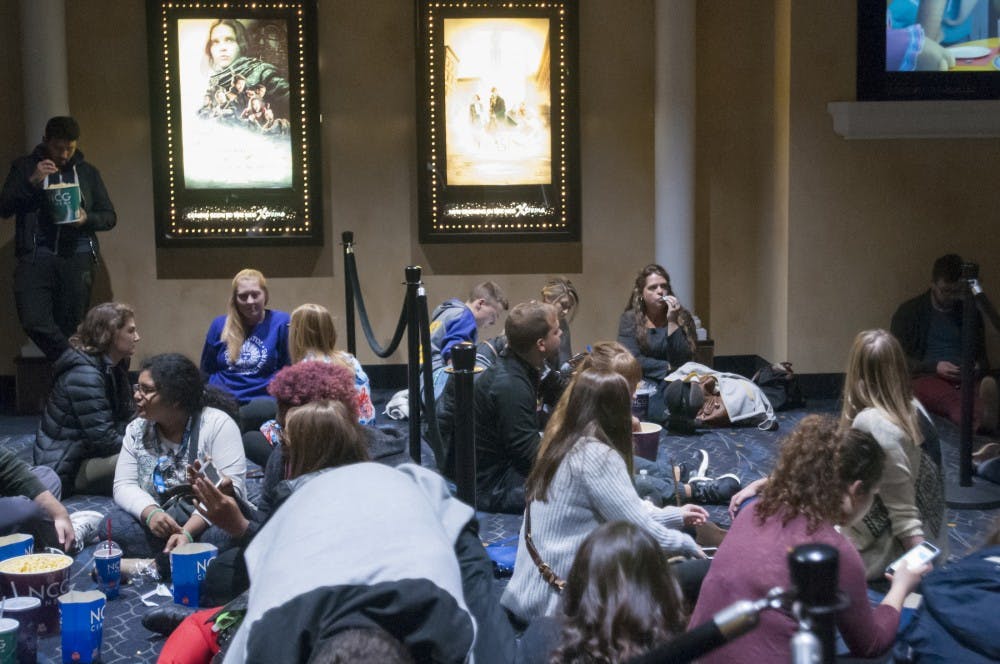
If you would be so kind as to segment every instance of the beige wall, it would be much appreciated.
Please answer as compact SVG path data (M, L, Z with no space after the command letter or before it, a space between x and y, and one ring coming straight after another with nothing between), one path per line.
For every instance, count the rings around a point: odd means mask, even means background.
M485 278L497 279L514 302L535 297L547 273L565 273L578 285L584 305L573 326L576 345L614 336L635 269L652 258L652 223L652 3L637 1L628 13L614 0L581 3L581 42L619 45L612 49L594 49L581 55L582 202L585 243L522 245L420 245L417 240L415 172L416 165L413 3L396 0L325 0L320 3L320 67L326 243L321 249L155 249L153 223L147 63L143 3L127 0L76 0L66 3L70 44L87 44L70 61L70 107L82 125L81 149L101 170L119 215L119 227L101 237L107 268L94 299L116 298L134 304L143 338L138 356L176 349L197 358L209 320L223 311L231 275L245 264L259 266L269 277L273 306L288 309L308 300L322 303L342 317L344 286L339 241L342 230L355 230L361 282L374 328L385 340L395 327L403 298L403 266L423 265L430 305L452 296L465 296L471 285ZM18 326L8 282L0 282L0 302L5 303L0 340L0 373L12 373L12 360L24 338ZM22 153L19 106L8 108L14 122L0 156L6 161ZM11 21L4 21L0 58L17 57L16 9ZM0 248L12 257L13 222L0 225ZM361 361L377 362L358 332ZM405 362L405 348L389 361Z
M339 233L354 229L363 288L376 331L386 337L394 327L402 299L402 267L422 264L431 303L462 294L477 280L493 277L507 288L513 302L534 296L546 273L567 273L579 286L584 304L574 325L575 345L613 336L635 269L652 259L653 169L653 5L652 1L588 0L580 3L583 243L528 245L419 245L416 230L413 3L396 0L325 0L320 3L320 66L326 243L319 248L157 250L154 246L144 5L133 0L76 0L66 3L70 50L71 108L83 125L82 150L102 171L119 213L119 228L101 237L107 266L94 299L115 298L134 303L144 337L139 355L178 349L197 358L209 319L223 310L230 276L244 264L259 266L271 277L272 304L285 309L312 300L344 312ZM854 99L854 3L812 0L735 3L724 0L698 0L697 23L696 310L713 333L717 354L755 353L792 362L802 371L839 371L854 333L862 328L886 324L897 302L924 287L933 257L952 249L981 261L987 289L1000 241L992 229L998 218L993 182L1000 163L998 139L846 141L833 133L827 102ZM8 101L0 128L0 163L23 153L16 3L0 3L0 80ZM9 374L23 336L16 322L8 269L0 272L0 373ZM13 222L0 222L0 259L12 266ZM364 346L358 355L367 363L377 359Z
M886 327L897 304L927 287L931 264L936 256L953 251L981 263L985 288L999 301L995 256L1000 255L998 197L994 175L1000 167L1000 139L878 140L848 141L834 134L826 103L855 99L855 3L824 0L777 0L772 3L731 3L713 0L699 3L699 195L698 224L710 227L711 247L699 255L700 277L710 277L711 327L720 354L757 352L775 359L790 359L801 371L841 372L853 337L861 328ZM772 272L786 260L788 270Z

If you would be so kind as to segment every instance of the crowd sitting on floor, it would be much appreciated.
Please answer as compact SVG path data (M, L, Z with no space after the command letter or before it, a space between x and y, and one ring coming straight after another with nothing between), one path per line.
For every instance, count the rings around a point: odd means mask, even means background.
M89 309L54 366L54 383L38 427L32 468L0 448L0 534L31 531L38 542L74 552L95 541L105 518L110 518L129 563L122 567L169 579L169 552L196 540L217 546L199 612L171 606L151 611L144 625L169 634L161 662L381 661L514 662L622 661L662 645L740 599L760 599L771 587L791 585L785 554L799 543L826 542L839 553L839 587L853 605L837 617L842 653L872 658L896 644L904 598L922 584L931 604L955 602L945 578L969 585L970 602L995 603L997 590L976 586L986 559L1000 555L1000 534L980 552L949 565L940 446L930 412L956 419L961 342L960 257L948 254L934 263L931 290L899 307L890 329L860 331L849 351L839 417L808 416L784 438L772 474L744 485L736 475L708 476L708 458L668 458L665 466L635 455L636 391L650 395L643 417L681 431L702 425L703 403L728 404L716 376L691 367L696 345L694 318L673 292L667 270L652 264L638 272L614 341L595 342L574 356L569 329L581 297L569 279L554 277L541 288L541 298L510 307L500 336L479 338L510 306L500 285L487 281L434 309L430 324L435 403L445 454L431 469L411 462L398 432L374 426L373 385L356 358L338 348L333 316L323 306L306 303L289 314L269 307L268 281L258 270L242 269L232 280L227 312L210 323L199 365L180 353L164 353L142 360L135 385L129 385L130 361L140 341L135 312L123 303L104 303ZM497 602L492 564L478 536L474 509L453 497L455 387L447 369L458 343L475 344L480 368L473 386L478 510L523 514L513 575ZM957 636L955 622L922 612L897 639L909 656L942 652L946 636L983 662L1000 657L998 630ZM704 661L787 661L797 623L788 615L770 611L751 634L707 656ZM978 317L976 426L982 432L997 432L997 387L989 371ZM705 504L729 505L733 521L712 559L704 549L711 524ZM59 500L76 492L113 496L110 513L68 512ZM923 541L942 551L933 564L885 571L889 564ZM1000 444L976 452L981 474L1000 473ZM252 501L247 492L248 462L263 469L262 493ZM768 425L774 421L768 405L745 420ZM744 422L729 402L729 423Z

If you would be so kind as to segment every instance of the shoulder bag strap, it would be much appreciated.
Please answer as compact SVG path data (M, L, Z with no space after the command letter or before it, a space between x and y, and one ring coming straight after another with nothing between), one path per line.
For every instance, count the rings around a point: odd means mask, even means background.
M531 532L530 501L526 507L525 516L525 541L528 552L543 579L558 592L562 592L566 584L565 580L558 576L550 566L543 561L534 544Z

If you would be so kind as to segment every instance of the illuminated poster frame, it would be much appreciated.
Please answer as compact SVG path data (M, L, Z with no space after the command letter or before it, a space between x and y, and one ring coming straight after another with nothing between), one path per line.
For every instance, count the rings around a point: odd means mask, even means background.
M154 191L157 245L163 247L200 246L321 244L322 240L322 206L317 73L316 0L235 2L147 0Z
M420 242L575 241L580 239L580 178L578 89L578 12L576 0L510 2L447 0L417 0L418 177Z

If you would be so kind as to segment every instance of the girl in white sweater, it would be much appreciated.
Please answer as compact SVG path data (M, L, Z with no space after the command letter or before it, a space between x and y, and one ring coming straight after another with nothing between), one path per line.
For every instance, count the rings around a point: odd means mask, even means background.
M632 522L653 536L667 555L705 556L692 538L678 530L683 526L703 523L708 516L704 509L694 505L658 508L638 497L631 479L633 460L629 385L619 373L586 370L577 376L561 400L546 431L534 466L526 485L528 507L520 535L514 574L501 599L502 605L523 620L555 613L560 595L558 580L566 579L578 548L589 533L602 523L617 520ZM529 526L532 545L540 561L550 567L555 576L544 579L525 541Z

